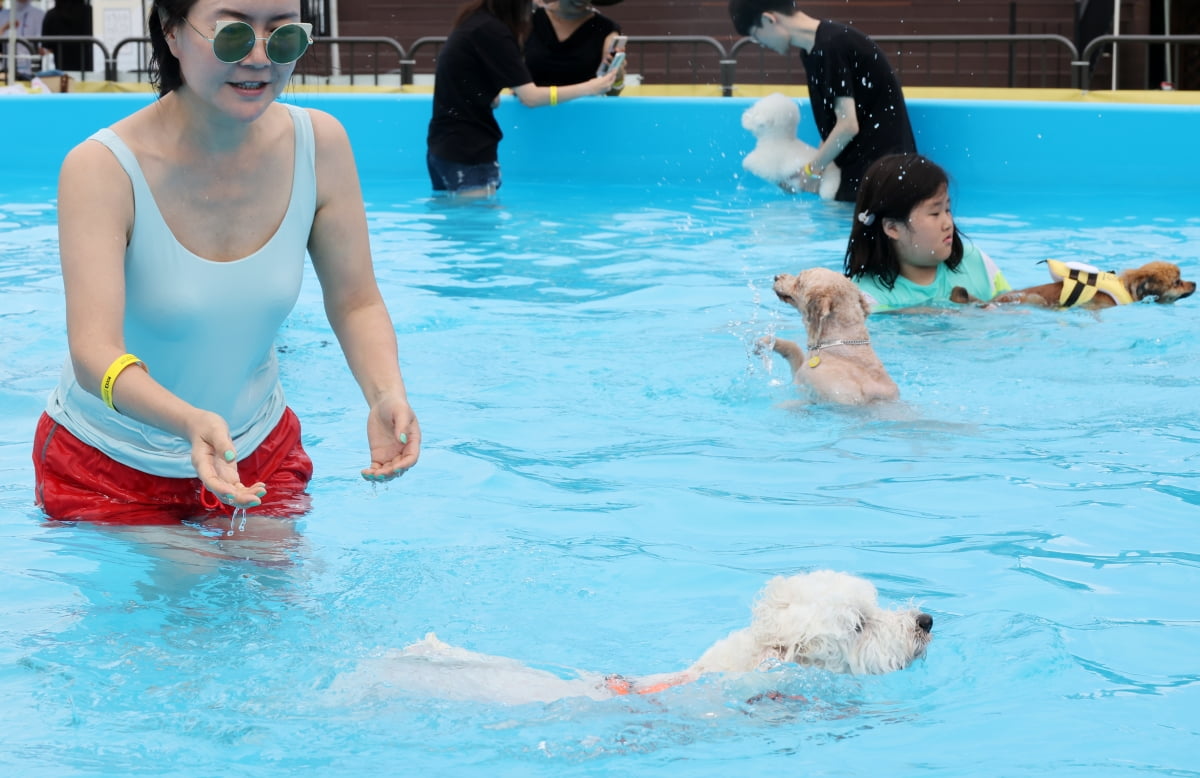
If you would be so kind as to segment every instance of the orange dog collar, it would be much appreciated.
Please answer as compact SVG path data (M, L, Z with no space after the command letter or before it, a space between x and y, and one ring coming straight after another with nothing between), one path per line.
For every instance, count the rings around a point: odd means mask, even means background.
M619 697L634 694L644 695L657 693L682 684L688 680L685 675L668 680L644 686L637 686L630 680L622 676L613 674L605 677L605 687Z

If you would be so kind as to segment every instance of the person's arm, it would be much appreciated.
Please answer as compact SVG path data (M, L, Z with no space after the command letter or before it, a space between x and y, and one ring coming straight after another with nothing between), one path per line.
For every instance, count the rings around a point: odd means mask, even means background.
M367 425L371 464L361 472L369 480L387 479L400 475L415 464L420 452L421 434L418 422L409 404L398 361L398 350L393 324L375 279L365 210L351 145L344 129L336 119L323 112L310 110L316 142L317 206L308 248L322 291L327 317L369 408Z
M607 67L615 55L614 45L618 37L621 37L621 29L615 29L606 36L603 43L601 64L602 62L602 67ZM607 93L610 96L618 96L623 90L627 64L628 60L623 61L618 69L618 73L612 87Z
M819 189L822 173L857 135L859 131L855 102L852 97L837 97L834 104L837 118L828 136L823 139L812 160L804 167L779 183L780 188L789 193L801 191L816 193Z
M575 84L552 87L539 86L532 82L516 87L512 90L524 106L532 108L562 103L583 97L601 95L611 90L619 71L613 71L604 75Z
M128 177L111 152L99 142L85 141L70 152L61 167L58 196L59 243L65 297L69 350L77 382L88 392L101 397L100 385L111 364L126 352L123 333L125 302L125 253L134 218L133 192ZM192 443L192 462L205 487L228 504L246 507L257 506L264 493L262 484L242 485L239 480L234 449L227 423L219 415L194 407L167 390L152 378L153 364L143 369L133 364L121 372L112 387L112 400L117 412L176 435Z
M851 97L843 96L836 99L834 106L837 119L828 136L823 140L810 164L813 172L818 174L834 161L858 134L859 130L855 100Z

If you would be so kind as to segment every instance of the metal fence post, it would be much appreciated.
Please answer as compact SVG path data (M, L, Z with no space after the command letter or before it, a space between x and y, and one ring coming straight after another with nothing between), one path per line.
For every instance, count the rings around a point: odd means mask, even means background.
M732 97L736 74L736 59L721 59L719 63L721 84L723 97Z

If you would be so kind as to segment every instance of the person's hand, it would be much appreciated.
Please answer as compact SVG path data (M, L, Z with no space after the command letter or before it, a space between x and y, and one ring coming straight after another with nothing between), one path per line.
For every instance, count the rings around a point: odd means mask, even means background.
M593 88L593 94L598 95L603 95L611 91L619 73L623 68L616 70L612 70L602 76L598 76L589 82Z
M790 194L795 194L801 192L805 192L814 193L818 192L821 180L820 175L815 173L810 174L801 169L790 176L780 181L779 185L782 190Z
M260 482L247 486L242 483L238 472L236 452L226 422L216 414L201 411L190 429L189 439L192 447L192 463L205 488L224 504L239 508L257 507L266 493L265 484Z
M420 453L421 433L417 418L403 395L394 393L382 396L371 408L368 415L368 440L370 448L371 466L361 471L363 478L372 481L386 481L402 475L416 463Z

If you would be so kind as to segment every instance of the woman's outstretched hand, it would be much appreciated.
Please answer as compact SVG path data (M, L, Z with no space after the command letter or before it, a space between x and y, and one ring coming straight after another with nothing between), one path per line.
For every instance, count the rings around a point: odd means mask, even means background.
M421 433L418 421L403 394L388 394L379 399L371 408L368 417L368 440L370 448L371 466L361 471L364 478L371 481L386 481L402 475L417 462L420 453Z
M205 488L224 504L238 508L256 508L266 494L265 484L260 482L246 486L242 483L238 472L236 452L226 423L219 415L203 412L191 430L192 463Z

